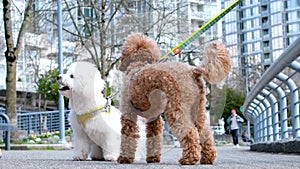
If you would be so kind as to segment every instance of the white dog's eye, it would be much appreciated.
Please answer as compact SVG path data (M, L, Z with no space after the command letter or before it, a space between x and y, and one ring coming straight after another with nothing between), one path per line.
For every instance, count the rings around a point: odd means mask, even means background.
M71 73L70 78L74 78L74 75L72 74Z

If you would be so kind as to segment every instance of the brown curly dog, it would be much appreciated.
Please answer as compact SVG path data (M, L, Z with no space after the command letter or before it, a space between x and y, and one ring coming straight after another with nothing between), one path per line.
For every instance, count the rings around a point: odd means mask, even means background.
M134 162L134 156L137 145L138 132L139 130L136 123L138 115L147 118L146 127L146 140L147 155L146 162L151 163L160 162L161 158L163 123L160 113L163 113L170 126L172 132L178 139L183 150L182 156L179 162L185 165L191 165L196 164L199 160L203 164L213 164L216 157L216 151L214 145L214 141L209 126L205 125L206 116L205 114L206 110L205 105L206 101L205 86L202 76L210 83L218 82L225 78L229 72L230 68L230 59L227 49L219 42L212 42L207 48L206 55L203 59L203 66L199 67L191 66L184 63L168 61L163 63L158 62L160 58L160 51L155 41L147 36L137 33L129 36L123 44L122 51L120 70L125 72L126 76L123 84L121 96L121 122L122 126L121 133L122 135L120 155L118 159L118 163L130 163Z

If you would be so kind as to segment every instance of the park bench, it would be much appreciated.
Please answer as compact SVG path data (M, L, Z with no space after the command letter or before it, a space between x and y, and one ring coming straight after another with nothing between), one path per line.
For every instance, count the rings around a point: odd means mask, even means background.
M0 131L3 131L3 138L5 145L5 150L10 150L10 133L13 128L13 127L10 122L9 117L4 112L0 112Z

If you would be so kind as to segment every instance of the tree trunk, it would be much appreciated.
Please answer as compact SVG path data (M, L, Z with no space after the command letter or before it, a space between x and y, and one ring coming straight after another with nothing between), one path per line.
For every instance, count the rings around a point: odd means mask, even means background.
M16 104L17 100L16 89L16 60L12 61L8 61L7 59L6 63L7 67L6 87L6 112L9 117L14 128L14 130L12 133L12 141L14 141L16 136L16 132L13 132L17 130L17 117ZM7 57L7 54L6 55Z
M3 3L3 11L5 29L6 45L7 48L5 52L6 60L7 71L6 82L6 112L9 117L14 128L14 129L11 135L13 140L17 126L16 111L16 63L17 57L15 54L14 50L14 46L12 32L12 28L11 13L11 9L10 11L11 4L9 0L4 0Z
M3 0L3 13L5 34L6 46L6 51L5 51L7 75L6 78L6 112L10 119L12 124L14 127L14 129L11 135L11 140L14 141L18 141L17 126L17 113L16 106L17 102L16 77L17 60L22 44L26 28L27 23L28 25L30 15L29 15L32 8L32 3L33 5L34 0L30 0L27 2L28 4L24 13L24 18L20 29L18 33L17 38L16 46L14 46L13 32L11 31L13 30L11 16L11 1L9 0Z

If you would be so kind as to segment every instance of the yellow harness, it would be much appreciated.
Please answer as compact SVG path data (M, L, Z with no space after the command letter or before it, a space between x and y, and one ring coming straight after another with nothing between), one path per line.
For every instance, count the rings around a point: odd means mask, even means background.
M107 104L103 106L102 105L88 111L83 114L77 115L76 116L79 123L84 127L85 127L87 121L93 118L102 113L106 114L110 114L111 112L111 105L109 104Z

